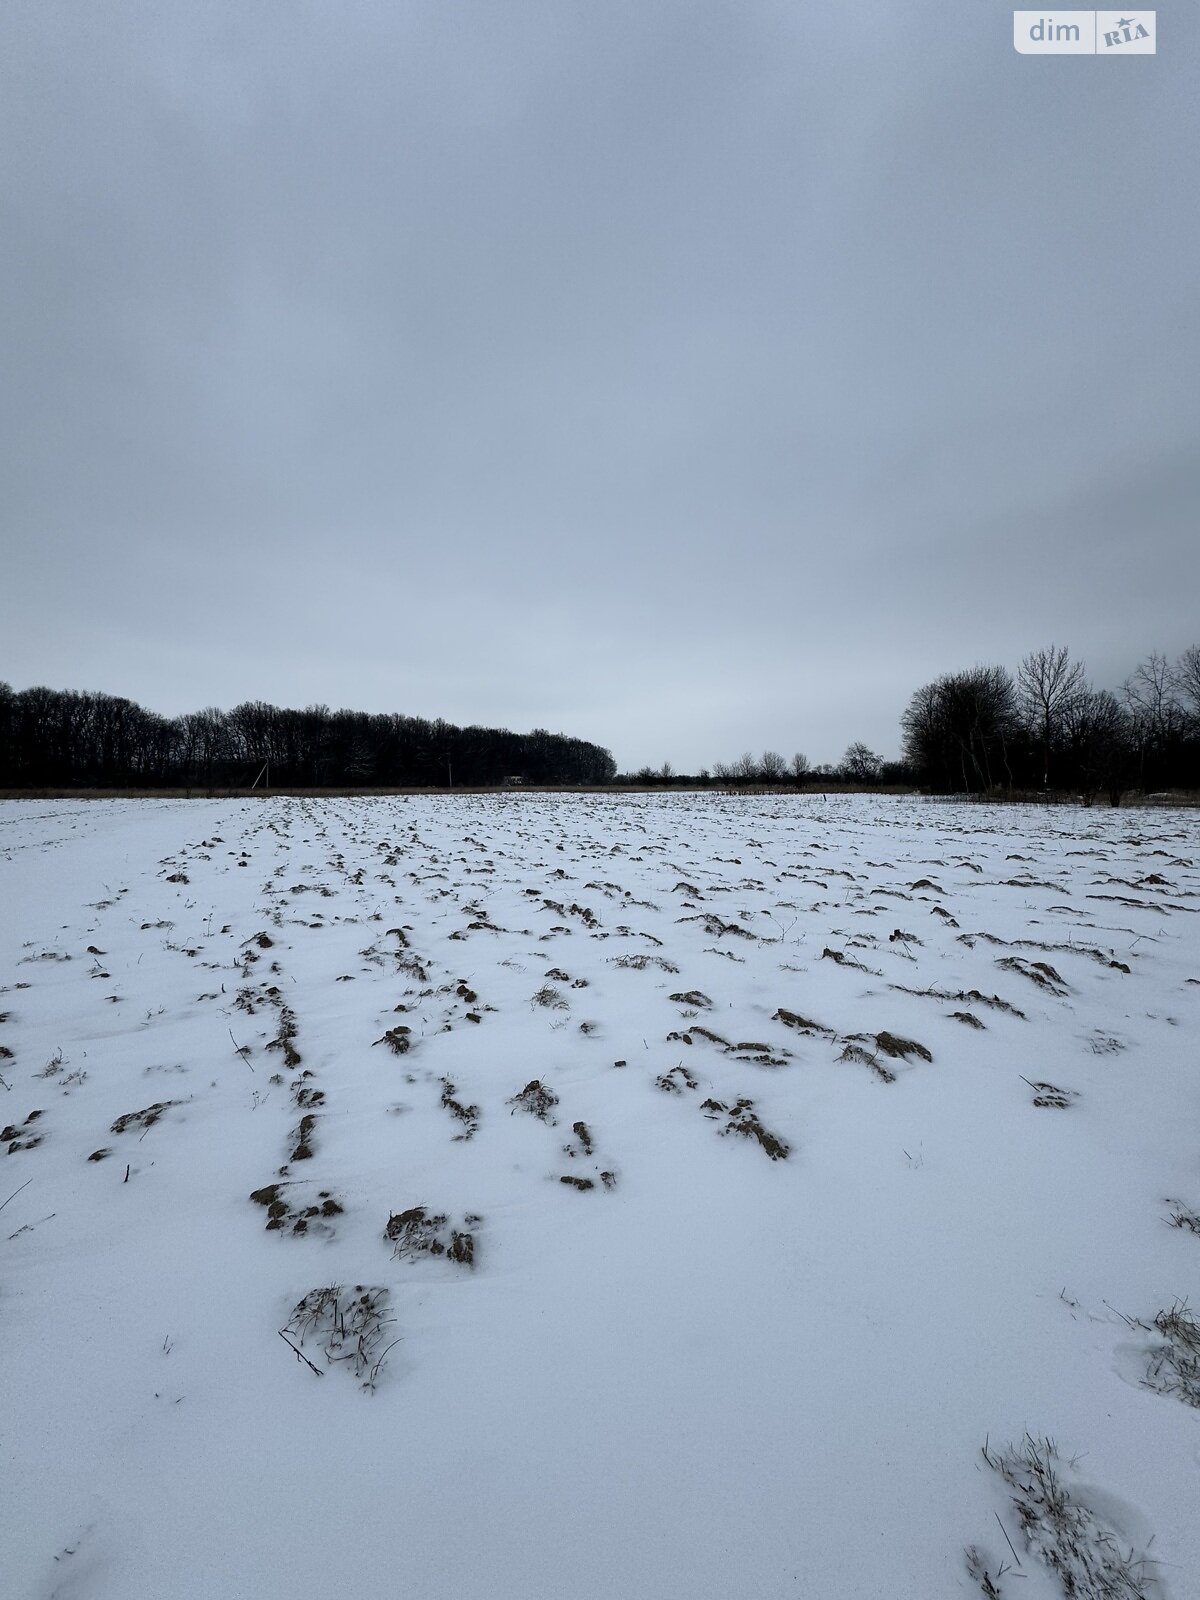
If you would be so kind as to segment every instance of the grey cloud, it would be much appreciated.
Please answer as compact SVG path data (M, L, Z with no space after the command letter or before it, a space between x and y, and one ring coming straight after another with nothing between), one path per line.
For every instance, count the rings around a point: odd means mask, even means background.
M1196 542L1195 19L1172 14L1157 57L1121 63L1017 57L1005 11L937 3L810 10L779 4L377 3L180 7L24 2L7 7L0 102L4 369L5 676L128 693L164 710L254 696L567 729L610 745L623 767L668 758L687 769L768 745L834 760L851 737L892 752L907 692L934 673L1063 637L1109 682L1147 650L1193 643Z

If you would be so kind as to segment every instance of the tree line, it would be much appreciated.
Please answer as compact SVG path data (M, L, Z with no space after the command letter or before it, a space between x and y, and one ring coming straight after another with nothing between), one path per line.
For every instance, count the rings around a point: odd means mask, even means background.
M1068 648L1051 645L1027 654L1015 675L1002 665L979 666L940 677L915 691L901 719L904 758L918 784L937 793L1068 792L1090 803L1103 794L1115 806L1131 789L1147 792L1200 787L1200 645L1189 648L1175 661L1155 651L1140 662L1117 692L1091 685L1082 662L1072 660Z
M273 787L494 787L513 779L527 785L705 787L917 786L935 793L1004 794L1071 793L1090 803L1103 794L1115 806L1126 792L1200 788L1200 645L1172 660L1155 651L1140 662L1118 691L1094 687L1067 648L1051 645L1027 654L1015 675L1002 665L982 665L942 676L914 691L901 719L902 758L886 761L860 742L850 744L838 765L812 765L803 754L750 753L692 776L677 773L669 762L618 776L611 752L587 741L538 729L526 734L395 714L371 714L316 705L297 711L255 701L167 718L120 696L39 687L18 691L0 682L0 789L245 788L262 775Z
M769 748L757 756L749 750L733 762L718 762L694 775L679 773L669 761L656 768L648 765L618 778L617 783L640 787L735 788L765 787L773 789L890 786L911 787L914 774L906 762L884 760L861 742L851 743L839 764L812 764L804 753L798 751L789 758Z
M1193 646L1174 661L1155 651L1140 662L1118 691L1095 688L1065 646L1050 645L1026 655L1015 675L1002 665L984 665L941 676L914 692L901 719L901 759L885 760L859 740L850 744L838 764L812 765L801 752L788 759L776 751L752 752L694 775L678 774L669 762L623 775L617 782L647 787L825 788L918 787L929 792L1024 796L1068 793L1092 804L1102 794L1115 806L1128 791L1200 790L1200 646Z
M611 752L587 741L538 729L526 734L395 714L371 714L316 705L295 711L252 700L227 711L210 708L176 717L165 717L124 698L101 693L35 687L18 691L0 682L0 788L186 788L249 787L261 773L273 787L491 787L512 779L539 785L588 785L608 783L617 771Z

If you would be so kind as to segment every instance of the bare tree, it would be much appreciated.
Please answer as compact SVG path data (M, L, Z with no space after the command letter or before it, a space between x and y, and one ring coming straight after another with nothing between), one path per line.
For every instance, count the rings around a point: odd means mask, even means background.
M811 770L811 765L807 756L801 752L797 752L793 755L790 765L791 774L798 785L802 783Z
M763 754L759 765L759 769L762 781L766 783L775 784L782 782L787 776L788 768L784 757L776 751L766 750Z
M1075 697L1065 714L1064 727L1080 776L1086 803L1090 805L1098 792L1107 791L1111 806L1117 807L1129 782L1133 750L1130 716L1111 692L1105 691L1086 691Z
M1193 732L1200 733L1200 645L1193 645L1182 654L1175 668L1177 690Z
M903 757L908 764L921 778L936 784L943 776L945 764L945 722L941 680L922 686L913 693L901 719Z
M1181 707L1178 699L1176 674L1166 656L1158 652L1152 652L1149 657L1137 666L1124 685L1124 698L1133 718L1145 728L1154 742L1161 744L1168 742L1179 730Z
M937 790L990 791L1003 775L1011 788L1012 776L1009 760L1009 744L1016 727L1016 690L1011 676L1003 666L978 666L963 672L946 675L916 691L902 717L905 759L922 780Z
M878 781L882 767L882 760L861 741L856 741L848 747L842 759L841 770L846 777L857 783L872 783Z
M1043 786L1049 786L1051 750L1059 740L1064 716L1072 703L1086 688L1082 663L1070 661L1068 648L1051 645L1026 655L1018 671L1018 692L1021 709L1031 729L1039 738L1042 752Z
M1007 749L1016 725L1016 691L1011 675L1003 666L980 666L941 680L948 704L948 719L966 789L973 789L975 778L986 792L998 785L1001 767L1011 788L1012 778Z
M1173 748L1184 732L1186 717L1177 692L1176 673L1166 656L1159 652L1154 652L1138 665L1123 686L1123 697L1130 716L1133 739L1138 755L1139 781L1144 785L1149 775L1152 781L1169 767Z

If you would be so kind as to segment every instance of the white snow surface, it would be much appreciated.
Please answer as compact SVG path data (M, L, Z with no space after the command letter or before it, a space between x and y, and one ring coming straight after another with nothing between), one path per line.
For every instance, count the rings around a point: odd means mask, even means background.
M530 795L5 803L0 809L0 1120L3 1592L13 1600L305 1600L318 1594L460 1600L946 1597L981 1593L963 1554L972 1545L1005 1598L1062 1595L981 1450L1053 1439L1074 1500L1136 1565L1145 1595L1200 1597L1200 1409L1146 1386L1158 1312L1200 1297L1200 1234L1169 1219L1200 1210L1200 823L1195 812L1009 808L889 798ZM360 1285L388 1290L373 1389L309 1331L297 1357L280 1336L306 1294L336 1285L343 1309ZM418 1205L444 1220L427 1237L473 1236L473 1265L425 1250L396 1255L388 1220ZM511 1101L534 1079L558 1097L544 1121ZM289 1210L280 1229L250 1193L274 1183ZM926 1049L889 1056L882 1032ZM327 1196L343 1210L293 1223Z

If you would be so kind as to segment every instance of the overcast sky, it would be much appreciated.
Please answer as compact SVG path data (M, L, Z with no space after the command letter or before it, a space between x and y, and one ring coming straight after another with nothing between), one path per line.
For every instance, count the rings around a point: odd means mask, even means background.
M667 759L684 771L768 747L835 761L852 738L892 755L910 691L939 673L1065 641L1104 685L1117 685L1144 653L1200 643L1198 238L1200 46L1194 6L1159 11L1159 54L1123 60L1016 55L1010 10L986 0L832 3L690 0L6 0L0 12L0 529L0 679L124 693L166 713L257 697L567 731L609 746L622 769Z

